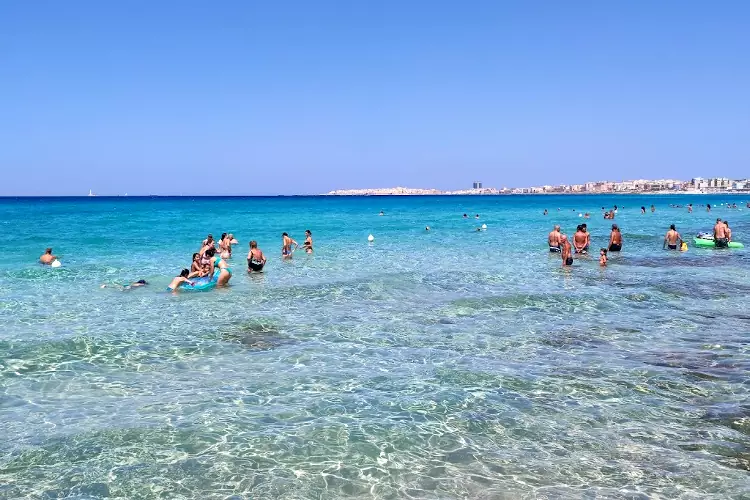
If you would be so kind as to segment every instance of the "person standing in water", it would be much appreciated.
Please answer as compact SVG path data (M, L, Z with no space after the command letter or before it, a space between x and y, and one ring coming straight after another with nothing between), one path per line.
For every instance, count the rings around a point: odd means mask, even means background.
M257 272L261 272L263 269L266 262L266 259L262 251L258 248L257 244L258 243L254 240L249 243L250 249L247 257L248 269L248 273Z
M588 238L586 234L583 229L582 225L579 225L574 235L573 242L574 249L576 254L587 254L586 246Z
M285 231L282 235L282 258L287 259L292 258L293 251L299 247L298 243L290 237ZM292 245L296 246L292 251Z
M231 270L226 263L226 261L219 256L216 255L216 248L211 248L207 250L206 255L209 259L210 266L209 271L209 276L213 276L217 267L220 271L217 281L217 286L220 287L227 285L232 275Z
M732 242L732 238L731 234L732 234L731 230L728 225L728 221L724 220L723 222L725 226L725 235L728 243Z
M313 253L313 242L311 232L310 230L306 230L305 233L305 240L302 245L306 253L310 254Z
M552 231L548 234L548 238L549 252L552 253L558 253L561 251L560 244L560 239L561 235L560 230L560 225L555 225Z
M218 246L221 258L225 260L231 258L231 247L227 238L227 233L222 233L221 237L219 241Z
M562 262L562 267L571 266L573 265L572 248L570 242L565 234L561 234L560 237L561 254Z
M669 230L666 234L664 240L664 244L663 248L671 250L677 250L682 243L682 239L680 234L678 233L674 224L671 224Z
M58 257L52 254L52 248L46 248L45 253L39 257L39 262L42 264L47 265L51 265Z
M714 242L716 248L724 248L728 247L728 240L726 234L726 226L722 222L722 221L719 217L713 229Z
M601 267L605 267L607 264L608 259L607 256L607 249L601 247L600 252L600 256L599 263Z
M621 251L622 245L622 236L619 228L617 224L613 224L611 231L609 244L608 249L611 252L617 252Z

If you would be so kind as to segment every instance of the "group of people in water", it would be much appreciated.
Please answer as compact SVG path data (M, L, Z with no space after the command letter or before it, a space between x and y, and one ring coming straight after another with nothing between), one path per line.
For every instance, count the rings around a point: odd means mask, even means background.
M193 255L190 269L183 269L179 275L174 278L168 287L169 291L175 291L185 284L194 285L195 278L207 278L215 281L217 287L222 287L228 284L232 276L232 271L227 262L232 258L232 246L239 243L232 234L223 233L220 240L216 242L210 233L202 243L200 250ZM249 274L262 272L267 261L266 257L263 252L258 246L257 241L253 240L249 242L249 250L247 256L247 270ZM301 246L285 232L282 235L282 246L281 251L282 259L286 260L291 259L293 253ZM305 252L309 254L313 253L313 242L311 230L306 230L304 243L301 245Z
M587 229L587 223L578 224L571 242L566 234L562 233L560 225L555 225L553 229L548 235L549 253L560 253L563 267L573 266L573 255L588 255L590 244L590 234ZM711 234L699 234L698 237L713 241L715 248L728 248L732 238L732 232L727 221L718 218ZM601 266L606 266L609 252L621 252L623 243L621 231L617 224L612 223L608 246L600 249L600 255L599 262ZM663 249L687 251L687 246L673 223L665 235ZM614 214L617 210L616 205L613 210L609 210L605 214ZM645 213L645 207L641 207L642 213ZM655 212L653 204L651 208Z

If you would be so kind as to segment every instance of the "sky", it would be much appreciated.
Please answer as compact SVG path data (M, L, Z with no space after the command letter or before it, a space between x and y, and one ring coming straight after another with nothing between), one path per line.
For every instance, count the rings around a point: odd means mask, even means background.
M0 195L99 195L196 194L316 194L335 189L401 186L461 190L479 179L487 188L645 178L750 177L750 2L740 1L441 1L226 1L217 3L182 0L111 2L76 0L70 2L6 0L0 3Z

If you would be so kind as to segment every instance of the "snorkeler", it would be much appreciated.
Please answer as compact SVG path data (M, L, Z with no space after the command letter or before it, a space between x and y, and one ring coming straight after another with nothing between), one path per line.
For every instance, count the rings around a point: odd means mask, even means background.
M226 263L221 257L216 255L216 248L211 248L207 250L206 255L210 260L209 276L213 276L217 267L220 271L217 281L217 286L220 287L225 286L229 281L232 275L231 270Z
M292 258L293 251L299 247L298 243L290 237L285 231L282 235L282 258L287 259ZM292 251L292 245L296 246Z
M305 252L309 254L313 253L313 242L312 235L310 230L306 230L305 233L305 240L303 243L302 247L304 248Z
M621 251L622 247L622 235L619 228L617 224L613 224L611 230L610 239L608 249L611 252L617 252Z
M147 281L143 279L138 280L127 285L123 285L115 283L111 285L103 284L99 287L103 289L110 287L114 287L124 291L124 290L128 290L133 288L137 288L148 285Z
M263 269L266 262L266 259L262 251L258 248L257 244L258 243L254 240L249 243L250 249L248 255L247 255L248 273L257 272L261 272Z
M178 277L174 277L167 289L167 290L173 292L177 291L179 287L186 283L191 284L193 283L189 281L187 277L189 274L189 269L183 269Z
M52 248L46 248L45 253L39 257L39 262L42 264L47 265L51 265L54 261L58 259L58 257L52 254Z
M681 246L682 240L681 235L678 233L674 224L671 224L669 230L665 235L663 248L671 250L677 250L679 246L678 245L678 240Z
M561 235L560 230L560 225L555 225L552 231L548 234L548 238L549 252L552 253L558 253L561 251L560 244L560 239Z

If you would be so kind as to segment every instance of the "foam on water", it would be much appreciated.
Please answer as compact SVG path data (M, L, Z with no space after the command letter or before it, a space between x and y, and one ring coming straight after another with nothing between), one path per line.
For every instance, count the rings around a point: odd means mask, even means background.
M750 494L750 421L747 293L750 289L747 252L691 249L686 253L662 252L663 232L674 222L685 237L710 228L717 215L730 219L736 240L750 240L749 211L669 209L669 203L719 204L728 197L583 197L536 197L179 199L70 199L0 200L0 228L13 246L0 265L0 497L336 498L340 497L411 498L741 498ZM176 296L161 292L207 234L227 231L238 237L230 289ZM561 271L559 257L547 253L546 234L556 222L572 235L580 212L591 212L592 250L606 245L611 222L600 218L598 207L620 205L616 221L623 231L624 251L601 270L595 257L577 259L573 270ZM279 259L282 231L300 239L305 228L314 232L316 254L297 252L289 263ZM250 239L256 239L269 258L264 274L246 276L243 259ZM62 257L63 267L53 270L33 263L47 245ZM98 285L147 278L150 287L122 291ZM491 230L476 232L477 220L462 220L462 213L478 213ZM640 215L640 206L654 203L658 212Z

